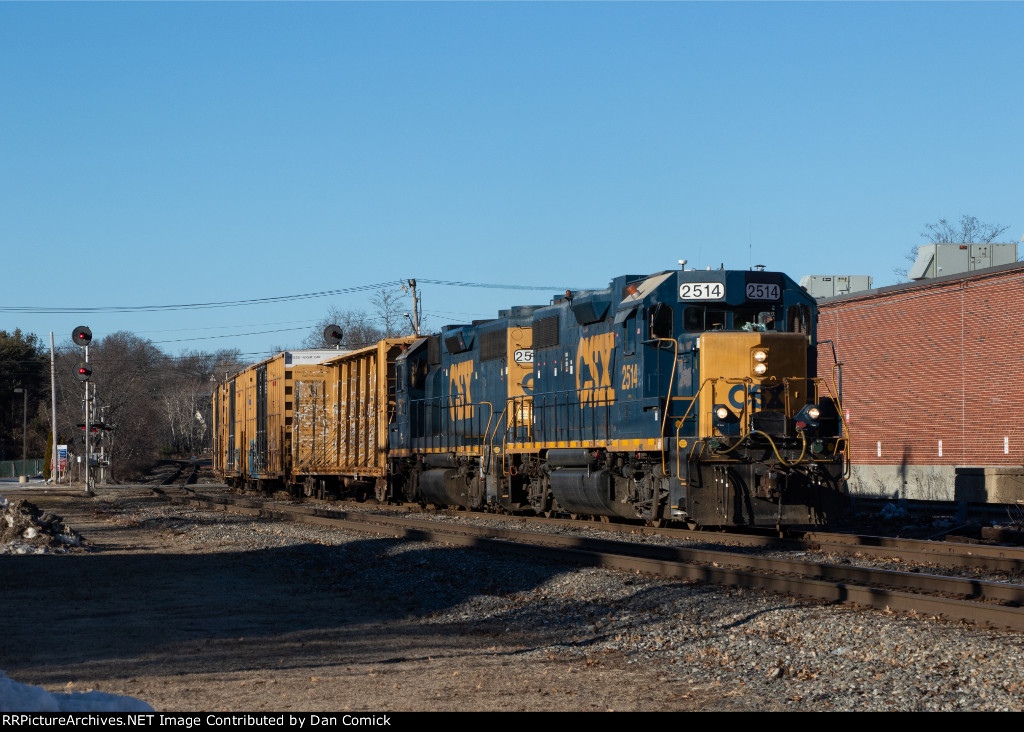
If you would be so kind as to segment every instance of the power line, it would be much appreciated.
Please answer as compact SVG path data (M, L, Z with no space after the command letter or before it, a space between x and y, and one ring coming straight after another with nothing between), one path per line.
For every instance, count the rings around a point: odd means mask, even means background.
M401 279L378 283L310 293L239 300L163 305L130 305L85 307L79 306L0 306L0 312L34 314L119 313L177 311L248 306L336 296L399 287L402 283ZM541 291L559 291L556 287L507 284L481 283L420 279L419 282L443 286L495 289Z
M186 332L210 330L221 330L235 328L265 327L275 325L291 325L300 324L304 327L313 327L317 322L305 319L303 320L283 321L264 323L255 323L198 327L194 327L167 329L148 330L135 331L136 334Z
M219 340L228 338L286 332L303 331L308 330L310 326L299 327L233 334L223 334L219 335L156 341L149 341L153 344L176 343L200 340L208 340L215 339Z
M187 310L232 307L273 303L334 296L398 286L398 280L370 285L364 285L320 292L252 299L201 303L164 305L110 306L84 307L0 306L0 312L13 312L39 314L60 313L118 313Z
M446 281L416 278L418 283L423 283L447 286L465 287L491 289L523 290L544 291L565 291L565 287L516 285L463 282L459 281Z

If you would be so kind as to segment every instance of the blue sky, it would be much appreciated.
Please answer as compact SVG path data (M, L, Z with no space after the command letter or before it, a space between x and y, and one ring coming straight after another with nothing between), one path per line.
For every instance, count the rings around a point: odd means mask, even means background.
M289 296L411 278L553 287L545 292L420 285L430 326L485 317L510 304L542 303L565 287L603 287L615 275L672 269L682 257L701 267L765 265L791 274L870 274L878 287L889 284L926 223L966 213L1010 227L1002 240L1017 241L1024 232L1023 3L0 3L0 307L172 305ZM330 306L370 309L364 293L205 310L66 314L0 311L0 328L66 339L75 325L89 324L97 336L128 329L168 350L235 348L254 356L299 343Z

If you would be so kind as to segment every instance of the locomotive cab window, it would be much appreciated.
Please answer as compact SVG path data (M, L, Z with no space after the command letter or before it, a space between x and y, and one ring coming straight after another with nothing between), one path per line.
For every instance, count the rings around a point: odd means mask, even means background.
M773 309L764 310L758 307L736 308L733 314L733 329L752 332L776 331L776 315Z
M719 331L728 329L729 325L729 315L731 314L724 311L708 310L706 314L705 323L705 330L712 331Z
M673 310L669 305L662 303L658 303L650 312L650 322L649 333L651 338L672 338L673 334Z
M408 371L408 383L411 388L416 389L424 389L425 387L428 370L428 364L422 358L415 361L407 362L404 364Z
M698 306L686 306L683 311L683 327L686 332L701 332L705 330L704 322L705 308Z
M811 332L811 317L810 308L805 305L793 305L788 308L786 322L788 332L801 333L809 336Z
M624 338L623 342L624 352L627 355L633 355L636 351L637 329L635 309L623 322L624 326Z

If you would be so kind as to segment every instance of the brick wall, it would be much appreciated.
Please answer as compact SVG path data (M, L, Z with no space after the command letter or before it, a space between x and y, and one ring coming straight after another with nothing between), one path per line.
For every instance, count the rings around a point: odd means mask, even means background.
M849 413L853 464L858 465L903 466L1006 466L1024 463L1024 266L1020 263L972 273L877 290L820 303L819 340L834 340L837 357L843 364L844 407ZM819 345L819 373L826 376L833 362L831 347Z

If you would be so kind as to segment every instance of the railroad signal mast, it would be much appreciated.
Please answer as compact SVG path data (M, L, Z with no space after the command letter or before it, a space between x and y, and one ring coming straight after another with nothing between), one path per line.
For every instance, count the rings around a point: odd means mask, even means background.
M92 339L92 331L86 326L77 326L72 333L72 340L80 347L84 349L84 360L77 365L75 372L75 378L84 383L85 388L84 409L85 455L85 492L87 496L93 495L93 487L90 466L90 428L92 400L90 398L89 380L93 372L88 362L89 352L88 347Z

